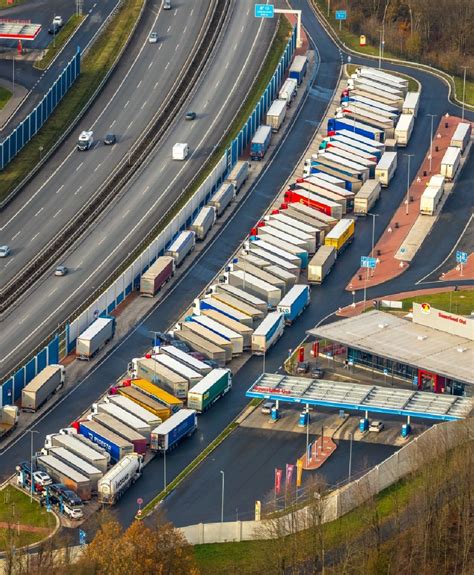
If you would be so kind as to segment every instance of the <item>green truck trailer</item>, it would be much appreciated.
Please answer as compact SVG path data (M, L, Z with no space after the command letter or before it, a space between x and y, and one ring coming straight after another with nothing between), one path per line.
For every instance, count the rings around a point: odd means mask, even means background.
M205 411L221 397L231 389L232 385L232 372L228 369L214 369L192 388L188 392L188 407L201 413Z

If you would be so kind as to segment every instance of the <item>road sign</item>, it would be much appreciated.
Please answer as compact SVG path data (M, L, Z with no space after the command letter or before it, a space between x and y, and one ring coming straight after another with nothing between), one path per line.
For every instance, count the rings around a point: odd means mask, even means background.
M142 498L138 498L137 500L137 504L140 505L144 504L143 503L143 499Z
M336 10L335 15L335 19L338 20L346 20L347 18L347 11L345 10Z
M456 251L456 262L459 263L464 264L467 262L468 256L467 252L459 251L460 250Z
M273 18L274 16L274 5L268 4L256 4L255 7L255 17L258 18Z
M376 258L362 256L361 259L361 267L366 268L370 268L372 269L376 267L377 262Z
M79 531L79 542L81 546L82 546L86 545L87 541L87 536L85 531L81 529Z

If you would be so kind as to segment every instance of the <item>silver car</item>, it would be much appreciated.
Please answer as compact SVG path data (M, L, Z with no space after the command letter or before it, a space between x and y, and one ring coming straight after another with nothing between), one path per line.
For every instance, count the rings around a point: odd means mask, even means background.
M4 246L0 246L0 258L3 258L8 257L10 253L10 249L8 245L2 245Z

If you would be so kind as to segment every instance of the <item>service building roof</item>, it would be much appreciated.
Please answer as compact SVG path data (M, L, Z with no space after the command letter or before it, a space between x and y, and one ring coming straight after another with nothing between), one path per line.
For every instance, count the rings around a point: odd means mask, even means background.
M443 376L474 385L474 341L469 339L417 324L384 312L374 311L311 329L307 333L320 339L328 339L356 349L365 351L403 363L431 371Z
M469 415L473 407L471 399L462 397L409 390L345 382L332 381L265 373L261 375L246 393L248 397L262 398L276 400L304 405L317 405L323 407L341 408L359 411L366 411L385 414L418 417L439 420L452 420L463 419Z

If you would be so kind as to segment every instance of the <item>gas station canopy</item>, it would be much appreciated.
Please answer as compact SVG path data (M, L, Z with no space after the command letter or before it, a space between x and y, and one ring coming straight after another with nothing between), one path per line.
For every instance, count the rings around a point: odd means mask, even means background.
M41 30L41 24L34 24L29 21L7 20L0 20L0 39L30 41L34 40Z
M466 418L470 413L473 407L471 399L457 396L433 394L429 392L415 391L354 383L312 379L308 378L265 373L261 375L246 393L247 397L266 399L283 402L341 409L373 412L381 414L417 417L446 421Z

